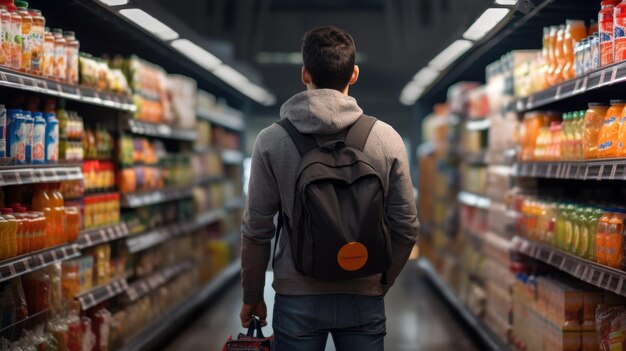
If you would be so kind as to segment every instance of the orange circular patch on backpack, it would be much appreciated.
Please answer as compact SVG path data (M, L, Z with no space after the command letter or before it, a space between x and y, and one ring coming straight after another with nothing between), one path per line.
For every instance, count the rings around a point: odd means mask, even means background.
M350 242L342 247L339 251L337 255L337 259L339 266L343 269L347 271L355 271L363 267L366 263L368 259L368 252L366 247L362 244L358 242Z

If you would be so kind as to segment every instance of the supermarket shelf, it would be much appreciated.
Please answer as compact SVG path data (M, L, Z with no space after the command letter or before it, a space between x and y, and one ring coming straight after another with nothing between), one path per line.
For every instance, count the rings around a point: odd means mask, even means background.
M131 284L128 287L125 291L129 301L134 302L143 297L149 294L185 272L189 271L195 267L195 265L191 259L187 259L165 268L145 278Z
M80 251L77 244L69 244L33 253L31 253L0 262L0 282L2 282L51 265L59 262L80 256Z
M4 67L0 69L0 86L38 93L99 106L101 106L113 109L132 112L136 111L136 107L129 96L108 92L99 91L93 88L81 86L76 86L25 74L8 69Z
M122 278L113 281L109 283L92 289L77 296L79 302L83 311L85 311L101 303L121 294L127 290L128 286L126 278Z
M189 233L222 219L225 215L224 209L219 209L217 210L212 210L198 216L192 221L187 220L164 227L153 230L143 234L134 235L126 239L126 245L131 253L136 253L163 243L179 236Z
M464 191L460 191L458 195L458 201L463 204L466 205L484 209L488 209L491 204L491 200L483 196Z
M181 303L145 329L129 342L126 346L122 348L122 351L135 351L144 350L157 347L159 342L167 339L169 330L179 326L179 322L206 303L223 291L225 287L239 277L241 269L241 262L239 258L228 266L217 275L195 295Z
M231 165L240 165L243 163L244 157L243 153L241 151L237 150L222 150L221 154L224 164Z
M216 124L223 127L240 132L244 130L245 124L242 115L238 111L234 110L231 112L227 111L223 111L220 113L208 110L198 110L197 116L200 118Z
M127 236L130 232L126 223L121 223L113 226L92 230L81 233L77 241L78 246L82 250L86 248L98 245L119 239Z
M40 183L57 182L71 180L79 180L83 179L82 169L80 165L76 164L61 165L57 164L53 165L40 165L42 166L32 165L16 166L0 167L0 186L5 186L25 184Z
M486 150L481 152L469 153L463 155L463 159L468 165L476 167L485 166L487 166L487 154Z
M478 335L490 351L491 350L510 350L510 348L501 341L498 337L494 335L492 331L463 304L455 295L445 282L443 282L434 269L428 259L422 258L417 261L418 266L428 277L433 284L441 293L451 306L462 316L465 321Z
M548 264L581 280L588 283L626 297L626 272L608 267L592 262L543 244L530 241L517 235L512 241L511 248L516 251L533 258Z
M218 175L214 176L207 176L201 177L194 179L194 186L202 185L211 183L224 181L227 178L223 175Z
M238 198L233 198L227 201L224 207L228 210L236 209L240 209L244 208L245 204L245 198L243 197L236 197Z
M176 128L163 124L157 124L141 121L134 119L129 119L128 122L131 133L161 138L185 141L194 141L197 137L197 131L192 129L186 129Z
M533 162L517 163L515 166L515 175L521 177L530 177L579 180L626 180L626 159L605 159L600 160L573 162Z
M151 192L137 193L123 194L121 204L123 208L134 208L158 204L166 202L174 201L193 196L191 188L174 188L172 189L162 189Z
M626 62L621 62L616 64L597 70L577 78L567 81L531 95L528 97L518 99L516 103L516 110L519 112L524 112L545 106L549 104L561 101L571 97L583 94L590 91L617 84L622 83L626 81Z
M465 125L466 130L471 131L477 131L488 130L490 127L491 123L489 118L484 118L480 119L468 120Z

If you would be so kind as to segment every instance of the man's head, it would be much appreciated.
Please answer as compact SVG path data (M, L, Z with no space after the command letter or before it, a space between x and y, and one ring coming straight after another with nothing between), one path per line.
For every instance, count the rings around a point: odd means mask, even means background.
M307 32L303 38L302 51L303 61L304 65L302 71L302 81L310 89L334 89L346 94L348 86L353 84L358 80L359 70L355 63L356 50L353 38L346 32L338 28L331 26L324 26L313 29Z

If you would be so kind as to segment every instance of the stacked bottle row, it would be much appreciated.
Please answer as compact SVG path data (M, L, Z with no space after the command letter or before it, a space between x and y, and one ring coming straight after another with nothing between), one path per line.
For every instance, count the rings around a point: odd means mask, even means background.
M613 268L626 270L626 258L624 234L624 222L626 218L626 210L619 208L590 206L590 205L559 202L525 196L516 196L516 209L520 215L518 225L519 232L524 236L532 240L545 243L578 256Z

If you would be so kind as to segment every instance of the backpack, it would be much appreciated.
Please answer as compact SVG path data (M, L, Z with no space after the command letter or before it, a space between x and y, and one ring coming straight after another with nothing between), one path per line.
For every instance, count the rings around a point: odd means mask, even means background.
M289 120L285 118L276 123L286 130L298 149L301 159L298 166L292 218L287 218L283 210L278 217L277 239L283 225L289 238L295 266L298 271L305 275L319 280L334 281L361 278L382 273L383 284L387 283L385 273L391 263L391 246L386 206L386 190L380 173L376 170L363 150L376 119L363 115L347 130L344 140L338 140L318 145L313 135L299 133Z

